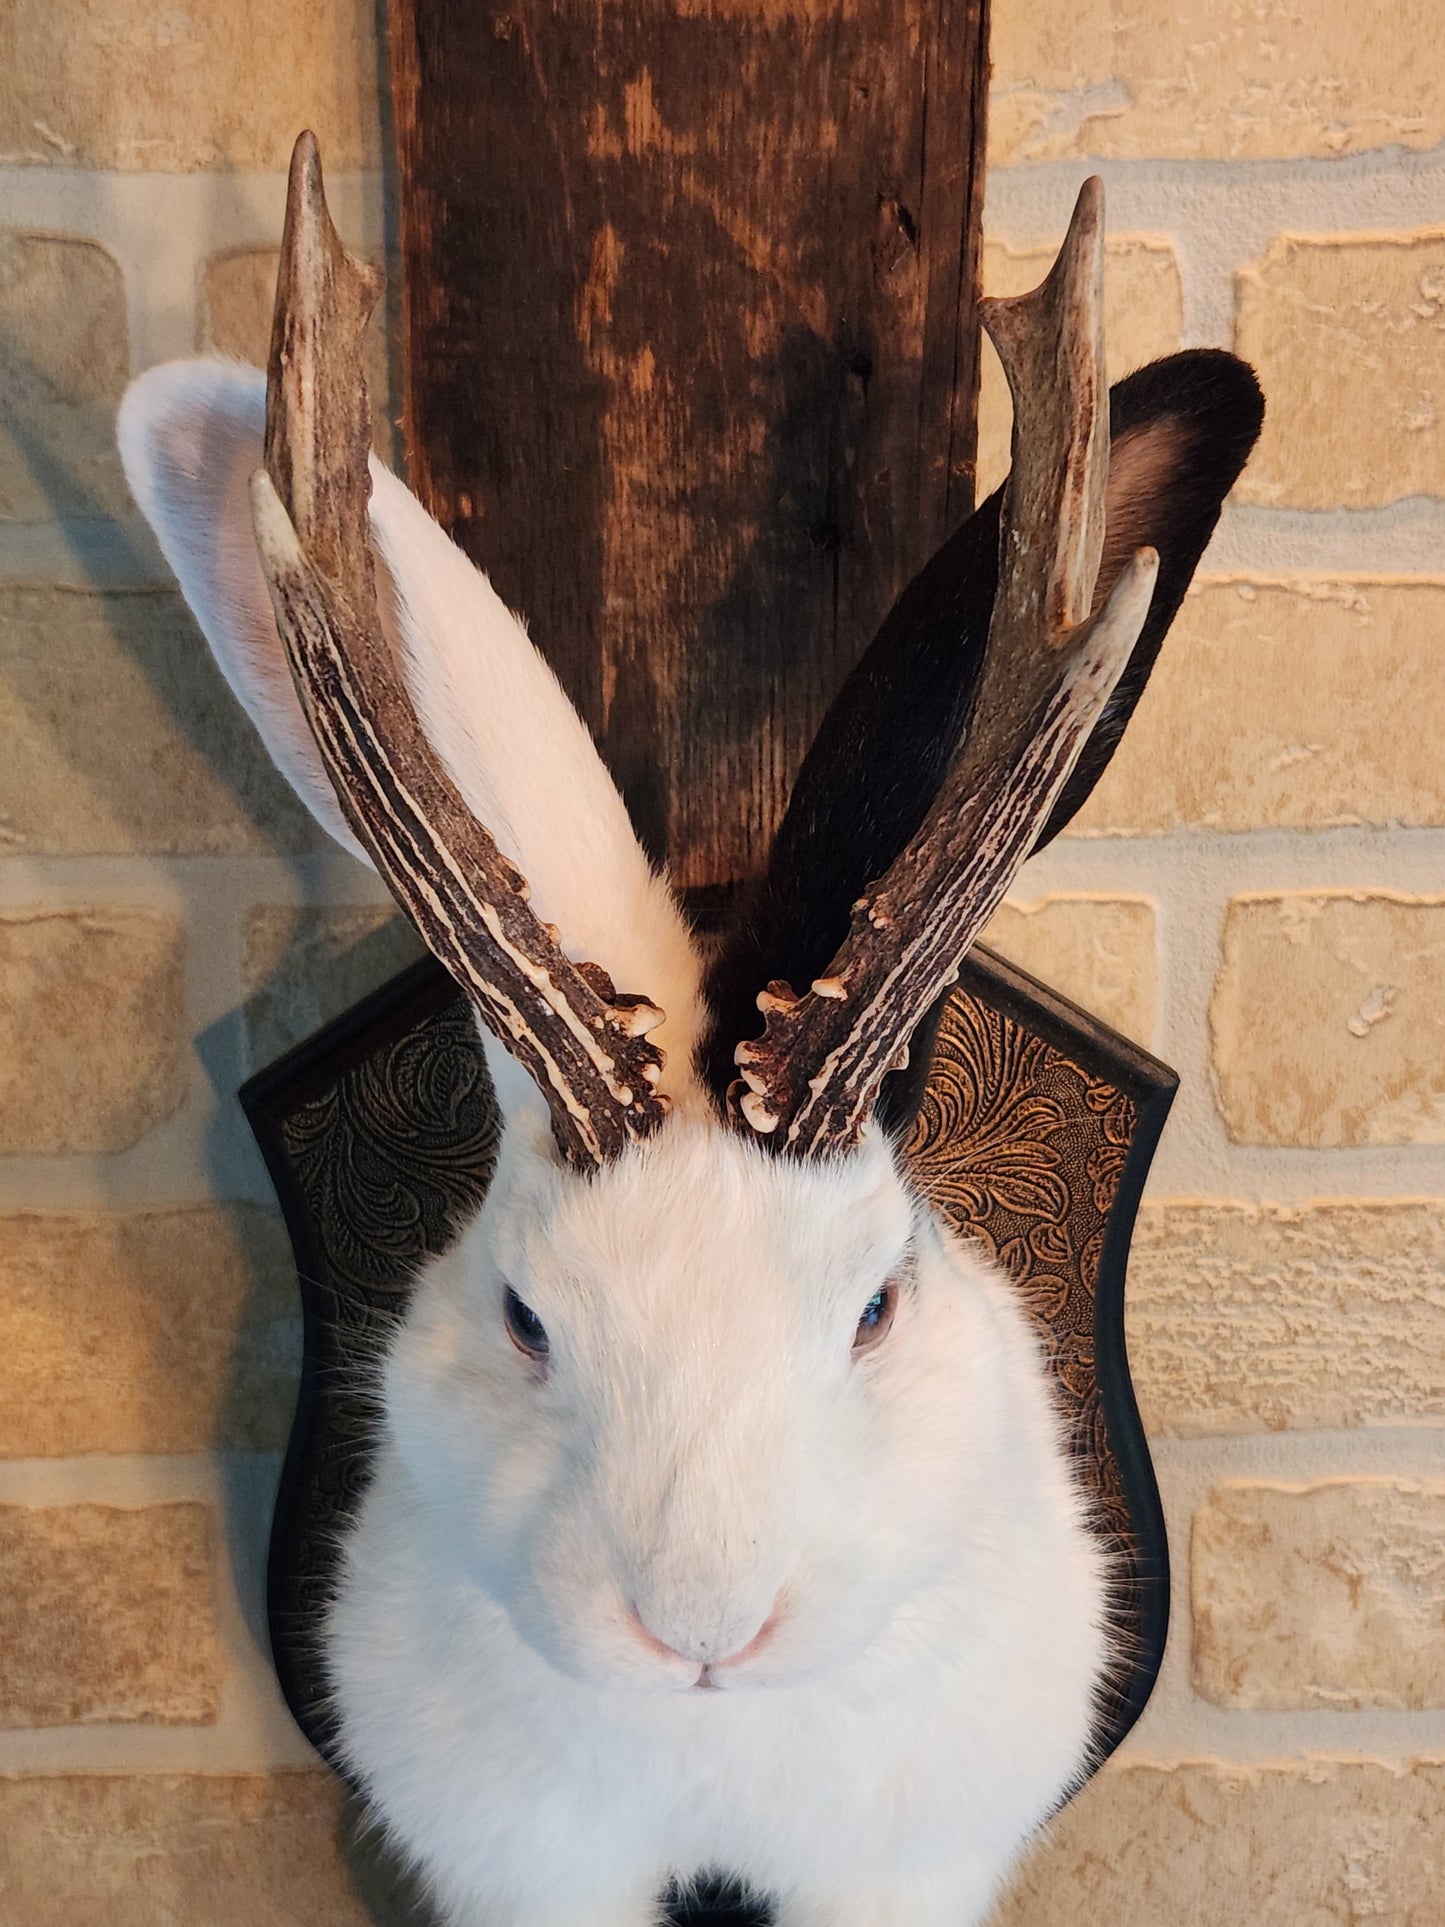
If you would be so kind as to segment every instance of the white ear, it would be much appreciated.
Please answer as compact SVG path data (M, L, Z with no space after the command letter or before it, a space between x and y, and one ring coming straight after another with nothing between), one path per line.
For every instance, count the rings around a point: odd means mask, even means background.
M670 1058L666 1086L675 1093L699 1031L699 962L679 907L636 841L618 792L556 678L487 581L389 471L372 458L371 520L382 616L423 726L469 807L528 879L537 915L558 926L569 955L602 964L621 990L647 995L668 1013L657 1037ZM155 368L131 385L120 410L118 438L127 480L231 686L255 723L278 766L331 835L359 856L305 722L278 636L253 539L246 484L262 459L266 384L261 373L234 363L203 359Z
M569 955L602 963L622 991L642 991L667 1011L669 1037L658 1036L672 1058L678 1021L694 1023L700 994L698 958L672 891L653 871L634 834L624 804L590 736L552 671L488 580L450 540L403 485L373 458L372 535L383 589L383 615L399 651L409 690L423 726L470 807L529 880L536 913L559 926Z
M329 834L362 862L371 863L348 827L294 693L252 533L246 484L261 459L265 414L265 378L237 363L211 359L177 363L152 370L130 385L118 413L117 438L126 478L230 687L252 719L276 764Z

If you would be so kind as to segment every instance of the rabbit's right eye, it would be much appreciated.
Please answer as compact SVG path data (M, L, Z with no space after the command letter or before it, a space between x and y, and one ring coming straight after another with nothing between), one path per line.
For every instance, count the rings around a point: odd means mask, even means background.
M535 1313L509 1286L505 1291L504 1314L508 1335L520 1351L533 1358L545 1358L549 1351L549 1340L545 1327Z
M854 1353L868 1350L879 1343L890 1329L896 1311L899 1292L897 1283L891 1280L870 1298L859 1319L853 1343Z

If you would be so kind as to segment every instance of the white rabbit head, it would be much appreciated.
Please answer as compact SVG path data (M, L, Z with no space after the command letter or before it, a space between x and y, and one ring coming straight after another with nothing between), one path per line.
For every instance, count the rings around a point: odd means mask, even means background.
M663 1691L710 1685L737 1688L805 1677L861 1649L951 1551L946 1525L965 1487L984 1473L988 1391L971 1385L989 1317L966 1301L969 1267L945 1256L938 1233L907 1191L879 1134L852 1159L813 1163L773 1158L737 1134L686 1116L581 1184L539 1146L508 1149L484 1214L430 1273L386 1366L386 1408L395 1445L417 1485L440 1510L454 1554L509 1611L519 1632L561 1670L599 1684ZM919 1478L935 1454L947 1465L944 1477Z
M636 1691L740 1690L808 1676L862 1650L940 1568L960 1517L986 1524L1008 1472L1008 1392L999 1352L1022 1342L981 1287L981 1264L945 1233L911 1188L894 1147L911 1092L900 1059L1029 847L1078 807L1120 733L1259 419L1252 379L1226 356L1181 356L1116 391L1106 537L1098 321L1070 310L1063 325L1083 339L1072 425L1042 423L1021 394L1014 506L1004 509L1006 576L996 598L1000 504L985 507L908 591L845 690L805 769L770 865L718 955L707 957L635 839L619 795L550 670L488 584L392 475L372 460L369 535L377 576L378 633L437 769L530 887L503 906L531 935L478 916L467 946L504 1127L500 1166L479 1217L423 1277L383 1370L385 1428L451 1563L504 1605L520 1635L565 1674ZM130 389L119 424L126 475L223 669L279 766L332 835L365 863L385 842L316 736L328 695L287 657L331 624L340 605L307 576L308 511L249 481L261 464L267 381L237 364L201 360L153 370ZM516 1012L488 978L495 951L521 946L521 975L547 998L557 1032L609 1022L619 1052L661 1011L610 1110L608 1147L578 1151L578 1100L550 1046L519 1063ZM994 699L981 660L1006 661L1011 634L1042 607L1071 661L984 776L965 768ZM857 944L893 924L887 877L960 822L994 855L965 891L938 857L913 948L870 976ZM1066 427L1070 479L1041 534L1058 581L1015 580L1009 556ZM1089 306L1101 229L1096 196L1076 220L1064 307ZM541 947L551 925L566 960L588 959L603 1014L578 1019ZM435 889L388 845L379 862L404 905L433 940ZM992 322L1004 342L1038 311L999 303ZM302 157L300 203L320 192Z

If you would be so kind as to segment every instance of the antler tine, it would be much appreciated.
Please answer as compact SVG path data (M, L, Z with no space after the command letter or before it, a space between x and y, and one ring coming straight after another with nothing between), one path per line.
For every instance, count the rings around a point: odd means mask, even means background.
M1151 549L1137 552L1099 614L1089 617L1102 549L1109 444L1102 312L1103 190L1096 178L1084 184L1059 258L1043 285L1028 295L980 304L1015 399L1013 459L1000 540L1000 580L974 714L966 741L913 841L855 907L849 934L824 976L800 997L776 983L758 998L767 1019L762 1035L735 1050L744 1083L737 1106L753 1128L799 1154L819 1155L855 1144L888 1072L904 1061L912 1032L947 985L1022 864L1127 661L1147 613L1159 560Z
M584 1167L600 1163L658 1126L669 1100L656 1089L664 1057L644 1036L663 1016L642 998L620 997L599 966L572 964L526 904L527 883L466 806L421 728L379 623L369 541L369 410L361 363L361 337L380 279L343 249L326 209L317 143L307 132L293 152L268 382L266 464L251 480L253 524L280 631L303 707L347 817L424 939L479 1007L487 1023L533 1075L548 1102L558 1144L571 1162Z

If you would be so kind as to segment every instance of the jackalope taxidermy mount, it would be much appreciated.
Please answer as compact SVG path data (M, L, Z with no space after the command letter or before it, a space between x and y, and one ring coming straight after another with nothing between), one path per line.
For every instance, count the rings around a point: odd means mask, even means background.
M1182 353L1105 392L1100 184L1086 184L1055 268L1035 293L982 304L1015 398L1013 475L909 588L827 716L760 881L710 955L641 851L592 742L518 622L399 482L373 459L359 341L377 283L334 236L312 138L294 156L269 376L213 359L155 369L129 391L119 429L128 478L229 680L283 771L337 841L376 869L475 1006L505 1128L497 1173L476 1220L423 1274L380 1367L378 1467L349 1538L324 1638L342 1756L454 1927L645 1927L668 1884L722 1868L768 1902L780 1927L952 1927L981 1919L1022 1841L1087 1769L1097 1698L1112 1662L1104 1560L1064 1447L1036 1342L1000 1273L946 1230L911 1187L895 1150L917 1095L930 1014L1023 860L1079 808L1118 740L1263 413L1251 372L1221 352Z

